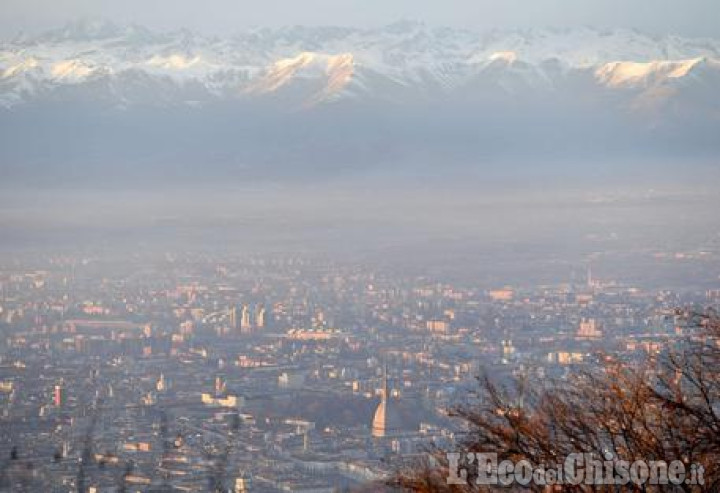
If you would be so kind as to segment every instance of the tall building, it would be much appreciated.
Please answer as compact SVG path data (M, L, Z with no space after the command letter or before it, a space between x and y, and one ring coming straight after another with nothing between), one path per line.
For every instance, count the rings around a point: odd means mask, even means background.
M64 387L60 384L54 386L53 399L53 405L56 407L60 407L64 404L65 400Z
M381 401L378 405L375 412L372 424L372 436L375 438L384 438L393 435L399 431L401 422L396 410L390 399L387 375L387 366L385 366L383 374L383 384Z
M249 331L251 327L250 313L249 309L247 305L243 305L241 313L240 329L244 332Z
M264 328L265 324L265 308L261 305L259 305L256 310L256 315L255 320L256 326L259 330L260 329Z
M156 390L159 392L163 392L168 389L167 388L167 384L165 380L164 375L162 372L157 382L156 383Z
M233 329L238 329L237 307L236 306L232 306L228 311L229 320L229 324L232 330Z

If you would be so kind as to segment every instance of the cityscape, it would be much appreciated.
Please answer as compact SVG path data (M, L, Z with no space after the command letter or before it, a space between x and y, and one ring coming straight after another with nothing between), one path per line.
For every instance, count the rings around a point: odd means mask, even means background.
M1 0L0 5L0 493L720 493L720 6L719 0L268 0Z
M580 265L575 279L544 285L473 286L372 268L362 264L334 262L316 256L138 252L133 255L7 255L0 270L2 346L0 369L2 488L14 491L348 491L389 478L399 466L433 446L450 449L465 429L450 411L466 400L481 371L503 380L520 377L542 387L611 358L631 364L659 354L688 336L689 331L672 316L677 306L719 305L720 290L691 286L679 291L637 286L602 276L592 264ZM720 249L697 253L693 261L718 274ZM671 262L688 262L684 254L674 252Z

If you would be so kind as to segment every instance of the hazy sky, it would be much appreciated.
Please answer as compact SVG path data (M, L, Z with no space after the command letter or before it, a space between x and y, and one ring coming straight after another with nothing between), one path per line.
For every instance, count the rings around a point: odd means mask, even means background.
M720 37L720 1L713 0L264 0L260 2L246 0L77 0L1 0L0 5L0 34L7 37L20 31L33 32L57 26L77 17L101 17L123 22L135 22L155 28L168 29L183 27L222 34L253 26L273 26L295 24L314 25L323 24L365 26L386 24L401 19L421 20L431 25L449 25L482 29L494 27L571 27L581 25L635 28L653 33Z

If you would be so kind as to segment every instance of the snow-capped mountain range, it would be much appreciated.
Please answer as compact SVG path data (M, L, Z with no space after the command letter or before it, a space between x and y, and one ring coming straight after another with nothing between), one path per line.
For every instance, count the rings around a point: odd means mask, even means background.
M105 21L79 21L34 37L18 36L0 43L0 107L13 111L29 103L90 101L118 109L136 105L202 105L228 101L261 101L296 110L341 102L409 103L447 101L484 103L502 101L511 103L561 101L610 103L627 111L653 111L670 108L673 113L701 112L712 118L720 117L720 40L683 38L675 36L656 37L629 30L572 29L475 32L450 28L432 28L415 22L402 22L375 29L328 27L296 27L252 30L227 38L210 37L184 30L160 33L135 25L121 26Z

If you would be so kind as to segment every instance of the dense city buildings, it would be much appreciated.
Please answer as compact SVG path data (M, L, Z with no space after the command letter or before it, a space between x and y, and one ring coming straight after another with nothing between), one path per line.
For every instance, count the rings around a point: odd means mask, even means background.
M720 1L488 0L429 1L247 0L0 0L0 493L330 493L474 491L720 493Z
M127 257L21 255L6 261L0 270L0 318L1 488L22 491L205 491L337 491L387 477L397 463L416 456L429 446L450 447L463 428L448 412L466 400L481 371L502 380L521 375L538 385L559 381L608 357L631 364L666 350L688 333L671 316L673 308L694 304L713 305L720 299L717 289L689 288L681 291L633 286L595 274L549 285L471 286L360 265L291 255L245 256L187 254ZM717 252L705 257L708 266L717 265Z

